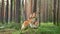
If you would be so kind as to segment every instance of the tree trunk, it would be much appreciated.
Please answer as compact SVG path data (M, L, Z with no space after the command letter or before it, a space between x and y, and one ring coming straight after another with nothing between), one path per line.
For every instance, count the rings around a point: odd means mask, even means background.
M15 19L16 23L20 23L20 15L21 17L20 8L20 0L16 0L16 10Z
M30 14L32 13L32 0L25 0L25 9L26 15L26 19L28 19Z
M57 25L59 25L58 21L59 17L59 6L60 8L59 4L59 0L58 0L58 4L57 13Z
M56 26L56 14L55 16L56 12L56 0L54 0L54 8L53 12L54 16L53 14L54 18L54 21L53 21Z
M12 8L13 2L12 4L13 0L12 0L10 1L11 5L10 8L11 6L10 11L10 23L12 20Z
M14 22L15 21L16 11L16 0L14 0L14 13L13 11L14 15L13 13L14 18Z
M0 23L1 21L1 4L3 3L0 3Z
M39 26L40 26L41 18L41 14L40 16L41 10L41 0L39 0L38 5L39 10L38 13L39 19L38 17L39 22Z
M7 1L6 5L7 3L6 8L6 17L5 17L6 19L6 23L8 23L8 13L9 9L8 11L9 7L8 9L9 5L9 0L7 0Z
M2 0L2 4L1 11L1 20L2 24L3 22L4 18L3 20L4 16L4 0Z
M24 13L23 11L24 15L24 20L28 19L27 18L26 9L26 0L24 0Z
M37 8L37 0L34 0L34 3L33 12L36 12Z

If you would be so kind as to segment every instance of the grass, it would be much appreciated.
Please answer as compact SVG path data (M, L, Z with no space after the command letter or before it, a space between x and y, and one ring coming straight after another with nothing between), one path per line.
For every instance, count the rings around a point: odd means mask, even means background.
M26 30L22 32L20 31L22 30L18 30L15 32L12 33L14 34L18 32L18 34L60 34L60 28L58 26L54 25L51 23L41 23L38 29L35 29L29 28Z
M41 23L39 27L36 29L28 28L27 30L21 31L20 28L20 24L16 23L11 23L3 26L5 26L5 29L14 29L16 30L10 33L15 34L60 34L60 26L57 26L52 23Z

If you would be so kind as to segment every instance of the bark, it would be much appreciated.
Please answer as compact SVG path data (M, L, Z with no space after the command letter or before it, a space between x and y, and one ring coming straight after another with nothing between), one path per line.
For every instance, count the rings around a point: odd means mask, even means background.
M1 21L3 24L4 12L4 0L2 0L2 4L1 11Z
M39 0L39 25L41 21L41 15L40 17L41 9L41 0Z
M12 0L10 1L11 5L10 8L11 6L10 13L10 23L12 20L12 7L13 3L11 2L14 0Z
M6 23L8 23L8 10L9 4L9 0L7 0L6 11L6 18L5 16L6 20Z
M24 13L23 11L24 15L24 20L28 19L27 18L26 9L26 0L24 0Z
M20 8L20 0L16 0L16 10L15 19L16 23L20 23L20 15L21 17Z
M59 25L58 18L59 20L59 6L60 8L59 4L59 0L58 0L58 4L57 13L57 25Z
M34 3L33 12L36 12L37 8L37 0L34 0Z
M16 11L16 0L14 0L14 20L15 22Z
M25 9L26 15L26 19L28 19L30 14L32 13L32 0L25 0Z
M56 12L56 0L54 0L54 8L53 13L54 14L53 17L54 15L53 19L54 17L53 23L56 24L56 14L55 16Z

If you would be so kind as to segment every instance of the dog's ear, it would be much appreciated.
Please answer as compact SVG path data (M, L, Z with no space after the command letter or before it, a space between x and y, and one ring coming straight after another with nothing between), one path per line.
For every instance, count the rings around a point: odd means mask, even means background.
M29 18L33 18L36 17L36 13L31 13L29 17Z
M34 15L30 14L29 18L33 18L31 17Z
M33 13L32 16L33 18L36 17L36 13Z

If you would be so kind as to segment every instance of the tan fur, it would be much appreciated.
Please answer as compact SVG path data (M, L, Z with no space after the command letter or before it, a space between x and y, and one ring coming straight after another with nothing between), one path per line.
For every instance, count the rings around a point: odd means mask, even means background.
M23 23L21 28L22 30L26 28L28 25L29 27L30 22L31 24L31 19L24 21L24 23Z
M34 13L30 15L30 18L25 21L24 22L22 25L21 30L24 30L26 27L31 26L29 27L33 28L38 26L38 22L37 21L34 23L32 23L36 20L32 18L36 17L36 14Z

